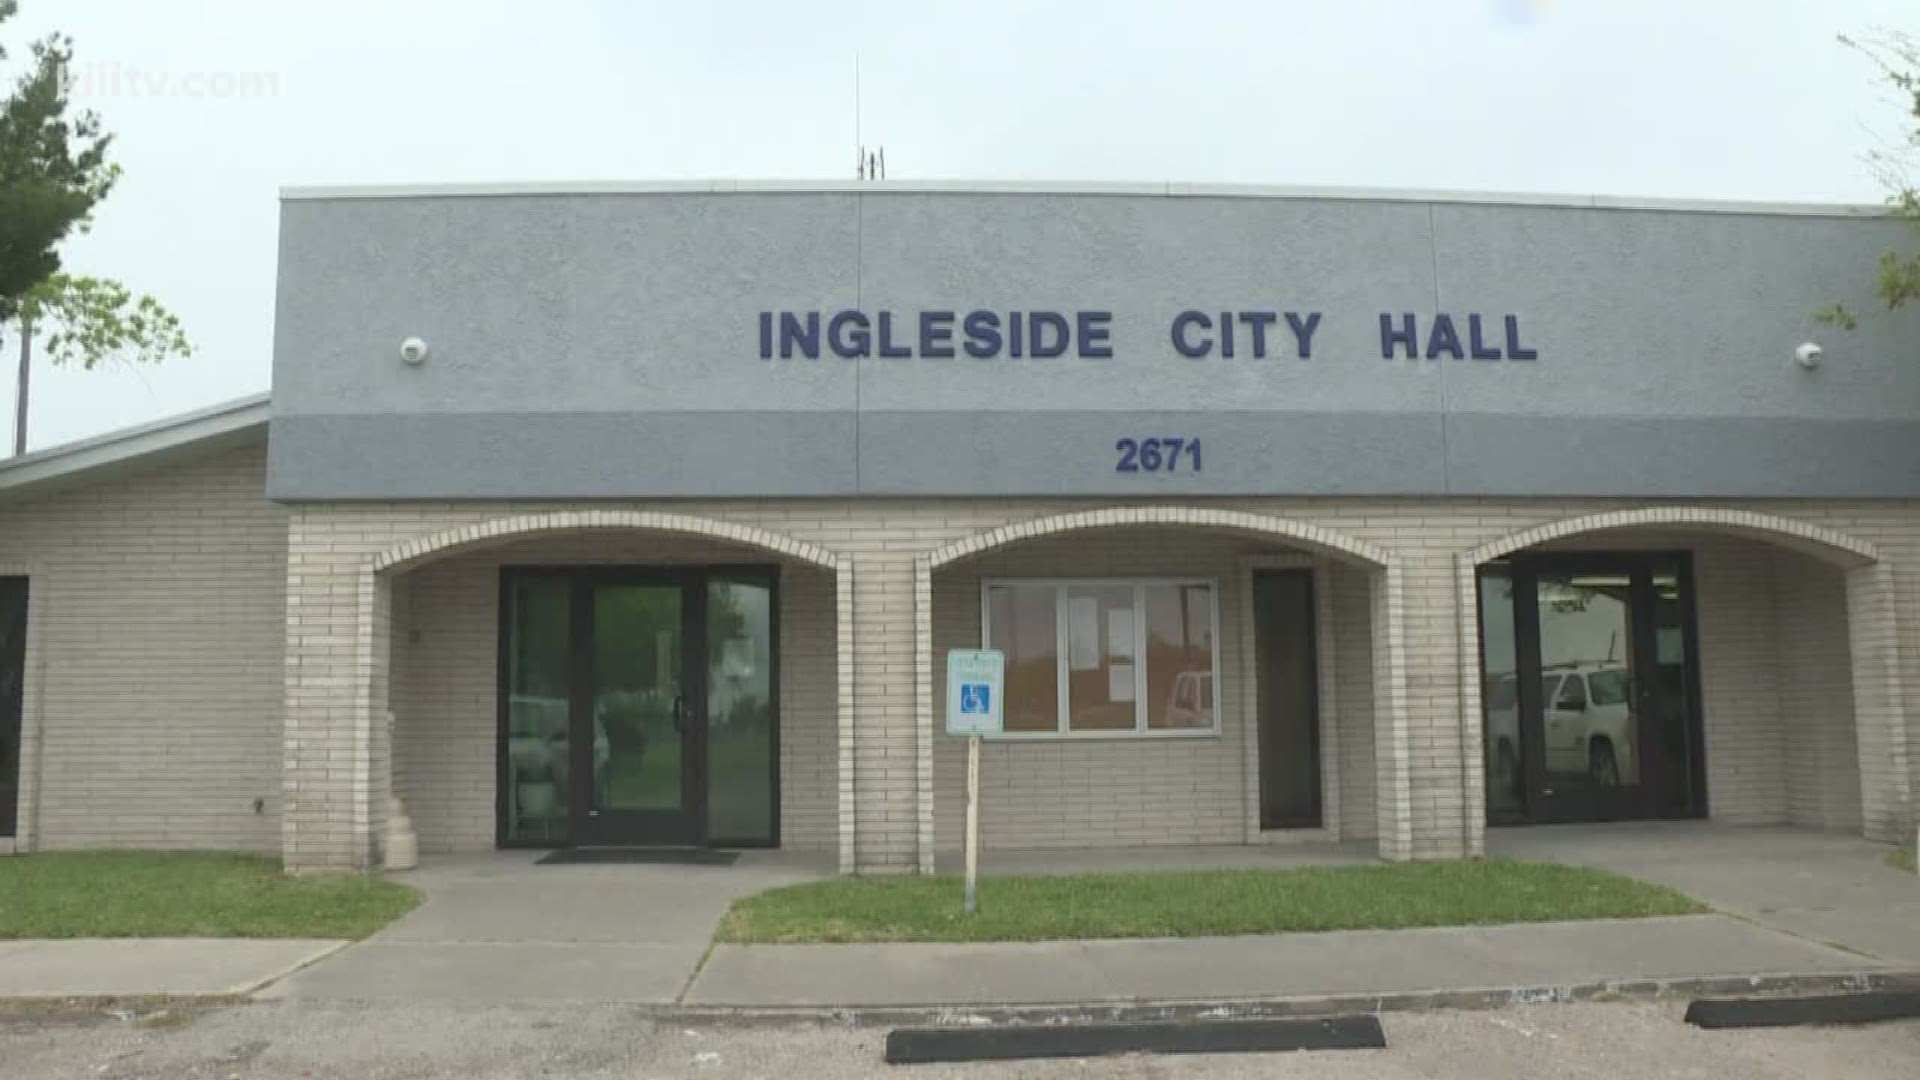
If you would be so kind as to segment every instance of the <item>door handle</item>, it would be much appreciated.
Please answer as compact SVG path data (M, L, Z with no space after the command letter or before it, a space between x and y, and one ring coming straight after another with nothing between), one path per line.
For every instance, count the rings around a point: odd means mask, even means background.
M673 722L676 732L684 736L686 731L685 722L685 701L683 696L677 694L673 700Z

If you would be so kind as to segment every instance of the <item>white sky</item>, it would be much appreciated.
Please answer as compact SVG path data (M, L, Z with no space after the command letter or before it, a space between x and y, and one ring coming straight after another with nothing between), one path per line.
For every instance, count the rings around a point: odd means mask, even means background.
M1864 60L1834 39L1885 25L1920 31L1914 0L1181 0L1177 2L643 2L639 0L333 0L23 0L21 17L0 32L17 58L0 72L11 83L24 40L57 26L77 39L75 99L103 115L127 174L88 235L67 246L67 266L154 293L183 317L198 355L157 368L35 372L31 445L37 448L268 388L278 189L282 184L527 179L850 177L855 147L854 56L860 55L863 141L885 146L892 178L1147 179L1582 192L1716 198L1876 202L1882 197L1862 154L1899 132L1900 115ZM0 373L12 372L12 334L4 335Z

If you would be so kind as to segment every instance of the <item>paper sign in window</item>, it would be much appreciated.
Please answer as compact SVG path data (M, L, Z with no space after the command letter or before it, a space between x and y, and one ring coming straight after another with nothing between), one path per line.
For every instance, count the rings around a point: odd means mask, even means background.
M1069 670L1080 671L1097 670L1101 665L1099 622L1100 613L1098 599L1093 597L1069 597L1067 603Z

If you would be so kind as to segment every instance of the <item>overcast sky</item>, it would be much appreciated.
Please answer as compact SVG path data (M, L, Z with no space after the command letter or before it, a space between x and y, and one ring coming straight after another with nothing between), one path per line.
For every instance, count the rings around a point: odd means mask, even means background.
M497 180L851 176L855 143L854 56L859 55L861 138L886 147L890 177L1210 181L1513 190L1776 200L1879 201L1864 152L1898 133L1900 116L1863 59L1834 37L1898 24L1920 32L1915 0L1185 0L1162 3L871 2L648 3L643 0L331 0L22 0L22 16L4 29L14 79L22 39L58 27L77 39L75 100L103 115L126 173L89 235L67 246L66 265L153 292L182 316L199 353L157 368L35 372L31 446L38 448L269 388L278 188L285 184Z

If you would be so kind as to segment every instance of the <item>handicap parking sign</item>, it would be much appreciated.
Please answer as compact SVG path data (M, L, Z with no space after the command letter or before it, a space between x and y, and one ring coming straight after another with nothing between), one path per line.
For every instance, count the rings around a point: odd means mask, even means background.
M960 711L964 715L990 716L991 687L984 683L962 683Z
M1001 703L1004 674L1004 656L996 650L951 650L947 659L946 729L949 734L965 736L992 736L1000 734L1002 729Z

